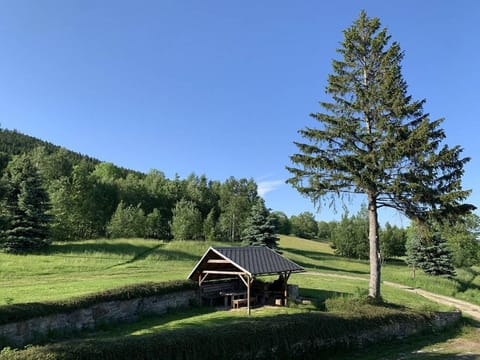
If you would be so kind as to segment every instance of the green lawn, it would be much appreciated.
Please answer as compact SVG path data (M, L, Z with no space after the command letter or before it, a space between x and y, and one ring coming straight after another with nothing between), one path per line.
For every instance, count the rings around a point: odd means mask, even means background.
M46 253L35 255L11 255L0 253L0 304L66 299L71 297L99 291L123 285L149 281L163 281L181 279L185 279L204 251L208 248L209 244L201 242L162 242L150 240L135 239L119 240L94 240L69 243L54 243Z
M166 242L138 239L97 240L53 244L46 253L33 255L10 255L0 253L0 304L31 302L64 299L123 285L141 282L185 279L207 248L213 244L192 241L178 242ZM260 317L323 310L327 299L339 297L363 297L368 289L368 262L336 257L327 243L282 236L280 243L283 254L303 266L308 270L348 275L366 279L361 281L310 274L293 274L289 283L299 284L301 296L313 299L312 305L270 309L266 308L253 310L253 317ZM107 328L96 336L105 337L134 336L190 326L196 327L240 321L247 316L245 311L214 311L204 308L194 308L186 310L176 311L160 317L146 318L136 323ZM435 278L419 274L413 283L410 272L406 266L399 262L386 264L383 269L383 279L418 286L436 292L468 299L476 297L475 302L480 302L479 287L479 267L460 271L458 280ZM447 308L436 304L420 296L383 285L381 294L388 303L417 310L446 310ZM419 340L408 348L423 349L449 339L442 334ZM471 327L466 326L463 333L449 333L449 337L469 338L477 334ZM406 345L400 343L384 351L399 354ZM227 246L231 243L217 243L212 245ZM362 358L369 359L369 355L364 353ZM87 333L82 336L93 336Z
M212 244L195 241L171 242L137 239L118 239L114 240L94 240L53 244L46 253L34 255L12 255L0 253L0 304L17 303L51 300L60 300L123 285L141 282L185 279L195 264L207 248ZM353 275L367 279L369 270L368 261L346 259L335 256L329 244L285 236L281 236L280 245L284 255L303 266L308 270ZM455 280L427 276L418 271L416 279L412 279L410 270L401 261L387 264L383 267L383 279L422 288L438 293L457 297L480 305L480 268L460 269ZM351 282L350 292L358 292L357 288L365 289L367 285L360 282ZM294 279L304 288L308 290L308 281L294 275ZM388 298L391 291L386 285L382 289L383 294ZM228 246L232 243L217 243L212 245ZM332 280L324 279L326 288Z
M384 264L382 268L382 279L424 289L436 293L453 297L475 303L480 305L480 266L463 269L457 269L457 276L453 279L425 275L422 271L417 270L415 279L412 278L412 271L400 260L393 260ZM284 255L301 265L310 270L315 271L353 275L359 277L368 278L369 274L369 266L368 261L342 258L334 255L333 251L327 243L301 239L293 237L282 237L281 242L281 246L284 251ZM386 287L381 288L383 292Z

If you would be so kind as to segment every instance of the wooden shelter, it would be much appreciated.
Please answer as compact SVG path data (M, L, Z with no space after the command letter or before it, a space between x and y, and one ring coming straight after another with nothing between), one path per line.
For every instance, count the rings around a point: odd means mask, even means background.
M270 285L277 285L277 293L280 293L280 302L285 305L288 300L288 288L287 283L289 278L292 273L305 271L302 267L265 246L249 246L247 247L210 247L196 265L188 277L189 280L198 281L201 294L206 298L212 298L231 295L231 303L232 307L238 307L245 304L249 313L252 301L256 301L251 296L252 284L257 276L274 275L279 275L279 279ZM235 298L235 292L232 292L235 280L240 280L246 289L245 298ZM227 306L227 299L225 296L225 303Z

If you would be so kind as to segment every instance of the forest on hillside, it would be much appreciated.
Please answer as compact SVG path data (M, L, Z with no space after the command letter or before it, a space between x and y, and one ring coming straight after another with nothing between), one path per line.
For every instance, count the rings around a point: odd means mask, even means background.
M340 221L317 221L313 213L305 212L289 217L281 211L269 211L258 194L257 185L253 179L231 177L222 182L193 174L183 179L178 176L170 180L159 169L143 173L127 169L83 155L15 131L0 129L0 232L2 236L2 248L12 250L14 245L8 245L8 232L17 239L21 238L27 248L36 248L34 238L40 239L37 245L52 241L65 241L106 237L113 238L140 238L220 241L254 243L255 239L265 235L255 233L254 227L272 227L266 233L290 234L304 238L328 241L338 255L353 258L368 259L368 216L365 206L356 214L351 215L346 212ZM480 255L478 236L480 221L478 216L472 214L454 226L439 227L438 231L448 240L455 264L459 266L467 266L478 263ZM402 229L388 224L380 228L381 254L383 259L407 255L410 241L415 238L415 228ZM270 234L263 244L275 247L275 238ZM13 225L14 230L9 230L8 222ZM35 203L37 208L34 212L31 203Z
M27 161L33 165L33 171L39 176L41 189L45 190L48 196L49 231L51 239L59 241L105 237L142 237L168 240L174 237L178 239L201 239L231 241L240 241L245 221L253 205L258 199L257 186L253 179L238 179L231 177L223 182L208 179L204 174L200 176L193 174L184 179L177 176L169 180L160 170L152 170L145 174L140 172L122 168L111 163L103 162L92 158L14 131L0 129L0 171L5 186L8 177L15 178L22 162Z

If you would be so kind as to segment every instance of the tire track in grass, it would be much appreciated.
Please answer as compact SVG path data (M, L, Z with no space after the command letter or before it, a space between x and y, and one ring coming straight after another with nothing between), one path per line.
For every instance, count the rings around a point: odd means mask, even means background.
M104 269L107 270L117 267L130 264L140 260L144 259L150 254L162 246L162 243L151 248L147 249L140 253L135 255L132 259L126 261L121 263L115 264Z

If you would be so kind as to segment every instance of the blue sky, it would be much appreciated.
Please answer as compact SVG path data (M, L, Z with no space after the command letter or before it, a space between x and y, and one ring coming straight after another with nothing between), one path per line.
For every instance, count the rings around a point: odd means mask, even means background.
M252 178L256 180L269 207L291 215L314 210L314 206L283 182L290 176L285 168L296 149L292 142L299 139L296 130L315 123L307 114L321 110L317 102L325 99L324 87L344 29L365 9L369 16L378 16L405 52L403 72L413 98L427 98L425 109L434 118L445 117L444 127L449 145L459 144L472 160L465 168L464 187L474 191L469 201L480 207L479 170L480 103L479 30L480 2L474 1L374 1L191 1L4 0L0 14L0 123L2 127L19 131L124 167L144 171L155 168L172 178L177 172L182 178L193 172L221 181L230 176ZM342 211L341 202L337 214L324 206L316 216L322 220L338 219ZM390 212L381 214L380 220L407 225L399 215ZM359 199L349 205L351 213L357 211Z

